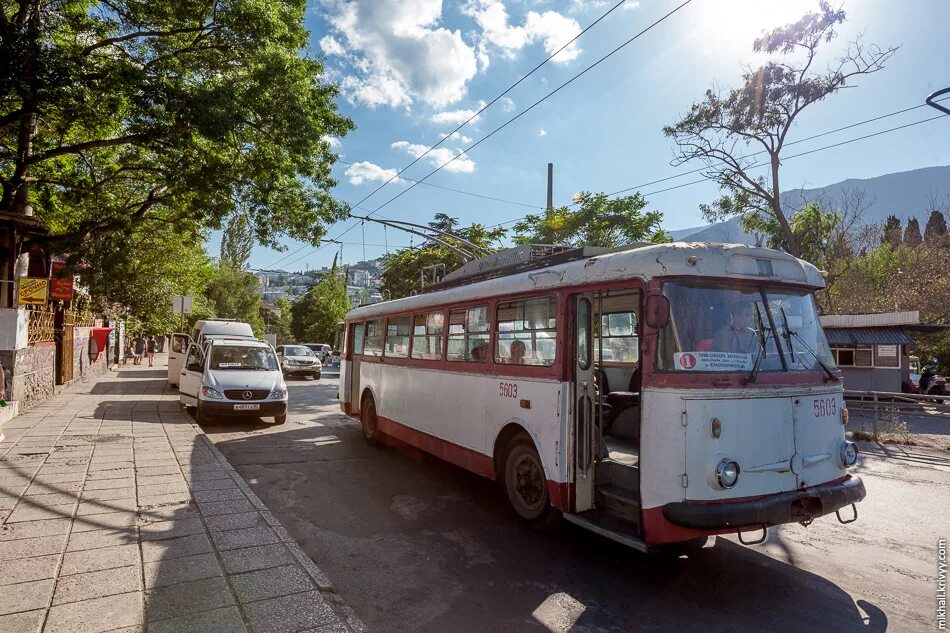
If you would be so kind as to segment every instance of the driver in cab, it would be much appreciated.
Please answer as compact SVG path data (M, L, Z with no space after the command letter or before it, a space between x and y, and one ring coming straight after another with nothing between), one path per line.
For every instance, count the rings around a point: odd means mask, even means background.
M721 352L753 354L759 344L756 332L752 327L752 305L750 301L739 300L732 303L729 309L729 322L718 330L713 337L713 351Z

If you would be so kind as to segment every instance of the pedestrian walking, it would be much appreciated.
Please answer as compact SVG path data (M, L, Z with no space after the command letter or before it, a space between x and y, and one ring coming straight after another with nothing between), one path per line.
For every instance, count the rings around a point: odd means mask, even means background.
M148 338L146 349L149 367L152 367L154 363L154 356L158 351L158 343L153 335Z
M141 365L145 352L147 340L141 333L135 340L135 346L134 353L135 357L134 364L137 365Z
M125 349L125 353L122 362L124 366L127 362L132 359L134 363L134 343L130 338Z

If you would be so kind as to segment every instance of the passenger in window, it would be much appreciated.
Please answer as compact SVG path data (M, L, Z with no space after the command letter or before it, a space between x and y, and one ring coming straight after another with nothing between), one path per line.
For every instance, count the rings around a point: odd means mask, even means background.
M487 352L488 348L486 342L481 341L471 350L471 360L478 362L483 362L487 357Z
M731 304L729 311L729 323L720 328L715 334L713 340L713 351L750 354L754 353L758 344L758 338L755 330L751 327L752 319L752 304L748 301L739 300Z
M524 364L524 362L526 351L526 346L522 341L516 340L510 344L510 363L515 364Z

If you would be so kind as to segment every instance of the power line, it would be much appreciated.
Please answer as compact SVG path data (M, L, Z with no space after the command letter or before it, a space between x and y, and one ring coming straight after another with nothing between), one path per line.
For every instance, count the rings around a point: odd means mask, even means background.
M823 151L911 127L943 118L948 115L940 115L883 130L788 156L782 157L781 161L785 161ZM613 196L622 193L684 176L706 170L707 166L699 169L661 179L656 180L620 190L606 195ZM646 197L706 182L715 182L707 178L704 178L641 194ZM858 124L854 124L796 141L796 143L824 136L865 123L878 120L891 115L884 115ZM512 224L523 220L526 216L523 216L487 227L492 228ZM768 165L767 161L751 165L747 169L753 169ZM758 152L742 158L749 158L764 152ZM905 112L916 108L909 108L898 112ZM793 145L793 142L786 145Z
M433 175L490 138L532 110L543 102L569 85L605 61L693 1L686 0L673 9L627 40L539 99L510 119L481 138L448 161L427 174L423 178L382 204L373 211L374 214L410 191Z
M600 64L667 19L691 2L693 0L686 0L676 7L587 67L510 119L440 166L404 190L375 209L369 212L368 216L375 215L384 207L425 181L430 177L457 159L493 136L500 131L532 110L546 100ZM618 3L581 33L578 37L605 17L622 3ZM358 224L354 223L337 235L335 239L339 239L355 228ZM298 261L317 252L324 247L320 246L294 261ZM477 115L473 115L470 119L458 127L455 131L460 129ZM370 196L365 196L355 207L359 208L359 204L366 200ZM491 102L494 103L507 93L503 93ZM572 42L569 43L550 56L549 59ZM524 79L524 77L511 87L512 88ZM407 168L419 160L421 156L414 161ZM386 183L377 188L377 190L382 188ZM394 177L399 175L399 171Z
M548 56L515 82L509 86L466 120L403 168L360 200L353 206L359 206L387 185L395 180L404 172L422 159L460 130L505 96L556 56L572 44L623 4L627 0L621 0L576 35L570 40Z
M427 182L423 182L404 177L401 178L407 181L424 185L434 188L470 196L502 203L525 207L535 209L543 209L543 205L532 204L505 199L454 188L439 185ZM336 162L347 165L353 165L354 163L338 159ZM354 205L354 208L362 208L357 205Z

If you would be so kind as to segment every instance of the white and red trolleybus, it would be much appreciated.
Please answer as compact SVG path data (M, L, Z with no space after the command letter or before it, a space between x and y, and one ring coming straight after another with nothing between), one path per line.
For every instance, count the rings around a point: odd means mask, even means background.
M763 541L769 526L814 519L833 512L843 524L857 518L856 503L866 496L862 479L847 472L857 459L856 447L846 440L842 382L818 320L813 292L825 285L821 274L813 265L779 251L738 245L675 243L606 250L524 246L468 263L422 294L357 308L349 312L339 380L342 411L361 421L363 435L372 443L388 435L502 484L511 507L525 521L544 523L557 516L644 551L670 544L693 547L710 535L737 532L744 543Z

